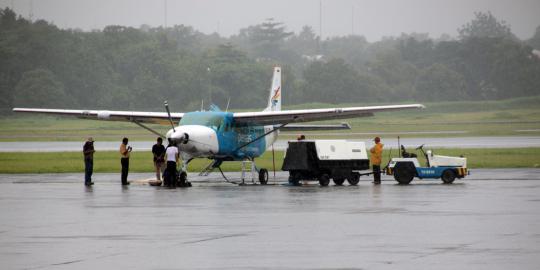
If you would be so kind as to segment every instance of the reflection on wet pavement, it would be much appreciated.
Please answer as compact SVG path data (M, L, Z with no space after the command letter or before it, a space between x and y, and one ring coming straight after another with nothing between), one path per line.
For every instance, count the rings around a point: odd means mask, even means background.
M93 188L85 188L80 174L26 175L0 175L0 264L2 269L235 269L243 268L286 269L490 269L535 269L540 263L540 170L479 170L471 179L458 181L452 185L444 185L439 182L418 181L408 186L401 186L387 178L381 186L372 186L366 177L358 186L330 186L323 189L314 183L300 187L284 186L286 175L278 172L278 179L268 186L238 186L225 183L216 175L211 181L190 175L195 186L188 189L170 189L148 186L142 180L152 174L130 174L133 184L125 189L120 186L118 174L96 174ZM528 180L510 180L536 175Z

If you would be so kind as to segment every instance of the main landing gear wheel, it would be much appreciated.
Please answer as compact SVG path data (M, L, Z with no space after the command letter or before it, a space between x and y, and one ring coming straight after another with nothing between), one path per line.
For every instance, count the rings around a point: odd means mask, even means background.
M409 162L398 162L394 168L394 179L400 184L401 184L405 185L410 183L413 179L415 175L415 168L413 164Z
M454 170L448 169L444 171L443 172L441 176L441 180L442 178L443 183L448 184L452 184L456 177L456 174Z
M261 168L259 171L259 181L261 185L266 185L268 181L269 177L269 175L267 169Z
M334 181L335 185L339 186L343 185L343 184L345 180L344 178L333 178L333 183Z
M358 184L360 180L360 176L359 174L355 174L347 178L348 183L353 186Z
M330 182L330 178L328 174L321 174L323 175L319 176L319 182L321 186L328 186Z

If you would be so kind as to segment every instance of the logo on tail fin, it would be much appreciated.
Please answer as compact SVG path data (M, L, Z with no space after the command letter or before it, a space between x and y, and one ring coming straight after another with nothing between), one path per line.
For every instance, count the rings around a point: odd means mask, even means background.
M271 99L272 103L273 107L274 106L279 102L279 98L281 93L281 88L279 85L274 91L274 93Z

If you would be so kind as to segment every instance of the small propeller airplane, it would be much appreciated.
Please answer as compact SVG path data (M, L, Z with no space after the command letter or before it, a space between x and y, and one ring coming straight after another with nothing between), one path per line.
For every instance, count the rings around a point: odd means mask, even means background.
M267 107L261 112L224 112L215 106L211 106L211 110L180 113L170 112L167 101L165 101L166 112L119 111L99 110L76 110L29 108L13 108L14 112L35 113L70 116L86 119L101 120L124 121L132 122L163 138L169 139L177 144L182 158L182 170L179 177L187 178L187 164L195 158L207 158L214 161L200 174L208 173L217 168L223 173L219 166L225 161L236 161L251 162L252 181L256 171L259 175L260 184L266 184L268 179L268 172L265 168L257 169L254 160L263 154L277 139L280 130L313 130L350 129L349 124L333 125L300 125L292 123L372 116L378 112L425 108L421 104L335 108L290 110L281 110L282 91L281 84L281 67L275 67ZM164 136L158 132L144 125L146 123L170 124L172 128ZM242 164L243 172L245 164Z

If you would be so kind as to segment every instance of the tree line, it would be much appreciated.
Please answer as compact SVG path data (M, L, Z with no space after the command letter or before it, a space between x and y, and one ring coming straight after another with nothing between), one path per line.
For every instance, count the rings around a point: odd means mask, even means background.
M283 66L284 105L313 102L336 103L357 103L423 101L486 100L540 95L540 25L531 39L519 40L506 22L498 20L490 13L475 13L475 18L458 29L459 36L453 39L446 35L436 39L416 33L387 38L371 43L361 36L335 37L321 40L310 26L306 26L298 33L288 32L284 24L270 19L256 25L241 29L238 34L227 38L215 34L204 34L189 26L181 25L166 28L143 25L138 28L111 25L99 30L85 32L77 29L61 29L44 20L30 21L7 9L0 9L0 110L6 113L13 107L90 108L124 110L162 110L163 101L168 100L174 111L194 110L212 103L225 107L230 99L230 108L251 108L264 107L267 99L272 67L276 65Z

